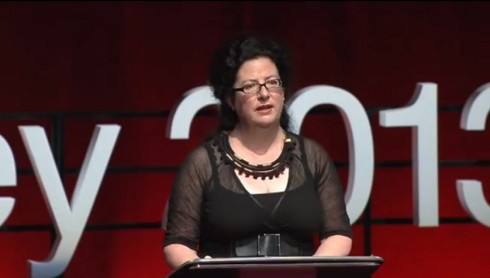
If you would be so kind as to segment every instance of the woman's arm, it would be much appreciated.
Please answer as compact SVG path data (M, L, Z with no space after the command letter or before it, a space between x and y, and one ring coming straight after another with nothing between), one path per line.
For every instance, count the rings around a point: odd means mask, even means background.
M166 261L171 268L175 268L188 261L198 258L197 251L200 236L201 208L203 200L203 188L209 179L211 171L208 157L205 149L202 147L193 151L186 159L182 165L173 184L170 196L164 216L163 226L165 230L164 246L163 251Z
M305 145L308 159L314 164L310 166L313 170L318 195L322 204L323 214L323 225L320 232L321 243L314 255L319 256L346 256L350 254L352 246L352 230L347 212L342 185L338 176L332 159L322 146L311 140Z
M169 245L164 247L164 252L167 264L173 269L177 268L178 267L184 263L198 258L196 251L184 245L180 244L171 244Z
M352 246L352 239L348 237L340 235L334 235L329 237L322 240L320 245L314 255L315 256L347 256L350 254Z

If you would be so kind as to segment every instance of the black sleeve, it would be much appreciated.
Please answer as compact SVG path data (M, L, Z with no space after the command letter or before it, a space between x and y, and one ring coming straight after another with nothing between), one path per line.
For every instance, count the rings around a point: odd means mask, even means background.
M199 147L190 153L182 165L173 183L168 205L166 218L164 222L165 230L164 246L175 243L182 244L192 249L197 250L200 233L200 220L204 186L210 178L211 172L209 158L204 147Z
M305 149L310 169L311 169L319 197L322 204L323 212L323 225L320 234L320 239L324 239L332 235L343 235L352 238L352 231L349 218L346 209L343 189L339 179L332 159L323 147L313 140L309 139L305 139Z

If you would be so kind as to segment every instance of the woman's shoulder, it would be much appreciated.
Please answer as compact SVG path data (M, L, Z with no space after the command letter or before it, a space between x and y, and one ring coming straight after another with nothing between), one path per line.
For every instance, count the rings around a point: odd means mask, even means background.
M200 164L205 164L209 163L208 152L209 147L212 145L212 141L207 140L203 142L202 142L191 149L188 152L185 159L187 163Z
M297 143L300 151L303 152L305 156L310 158L315 157L322 160L327 159L331 158L328 152L324 146L319 142L317 140L307 136L288 132L290 138Z
M297 134L292 132L288 132L288 137L298 144L300 144L304 146L305 150L316 150L320 149L320 150L324 151L324 149L322 145L316 140L310 137L305 136L300 134Z

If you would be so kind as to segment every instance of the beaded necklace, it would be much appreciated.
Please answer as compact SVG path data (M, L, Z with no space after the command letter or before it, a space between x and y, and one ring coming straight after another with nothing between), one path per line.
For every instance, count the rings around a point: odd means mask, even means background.
M233 151L228 140L228 133L224 132L219 136L218 143L218 148L224 158L225 164L231 165L235 169L238 171L239 175L243 174L247 177L251 176L255 179L260 177L263 181L267 178L272 179L283 173L286 167L289 167L290 163L293 158L292 154L295 144L292 139L288 137L286 133L283 131L284 135L285 135L283 148L279 157L273 162L266 164L253 164L237 156Z

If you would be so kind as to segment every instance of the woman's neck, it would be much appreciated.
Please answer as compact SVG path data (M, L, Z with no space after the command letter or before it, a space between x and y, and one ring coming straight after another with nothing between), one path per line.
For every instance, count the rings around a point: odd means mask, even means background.
M282 149L284 138L284 133L281 127L278 125L274 127L264 128L249 128L242 126L238 125L235 129L230 132L230 143L234 146L238 148L245 148L249 151L257 155L265 155L275 149Z

